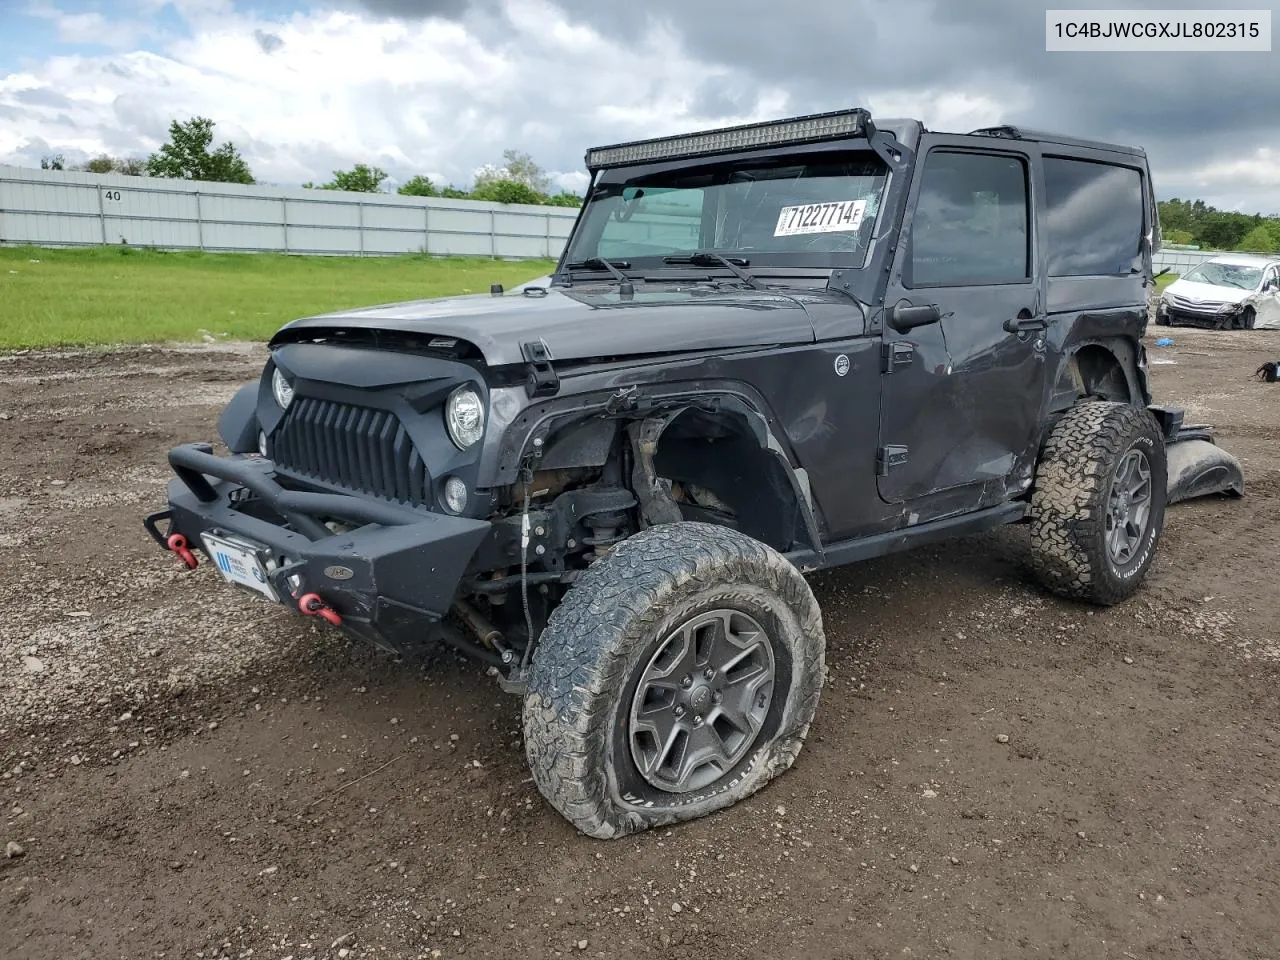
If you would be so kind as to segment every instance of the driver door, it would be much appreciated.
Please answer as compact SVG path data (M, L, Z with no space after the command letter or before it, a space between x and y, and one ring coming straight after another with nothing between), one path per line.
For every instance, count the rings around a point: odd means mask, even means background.
M991 149L974 149L971 141L932 135L921 141L922 161L908 200L910 215L886 294L886 315L896 306L937 307L939 321L901 332L885 317L878 483L881 500L902 505L912 523L993 505L1005 499L1009 490L1030 481L1028 462L1033 462L1044 386L1047 318L1036 249L1032 199L1038 176L1035 144L993 144Z

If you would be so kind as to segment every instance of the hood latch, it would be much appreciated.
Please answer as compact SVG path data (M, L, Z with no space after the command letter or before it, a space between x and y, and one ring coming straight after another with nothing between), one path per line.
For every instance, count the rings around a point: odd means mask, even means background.
M544 340L521 343L521 351L527 365L526 391L530 398L556 395L560 386L560 380L551 362L551 353Z

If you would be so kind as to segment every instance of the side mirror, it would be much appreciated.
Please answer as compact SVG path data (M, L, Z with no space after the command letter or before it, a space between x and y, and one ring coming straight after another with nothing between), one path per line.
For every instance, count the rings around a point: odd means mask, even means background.
M890 309L888 323L898 333L905 333L915 328L939 322L941 315L939 308L936 304L917 306L900 303Z

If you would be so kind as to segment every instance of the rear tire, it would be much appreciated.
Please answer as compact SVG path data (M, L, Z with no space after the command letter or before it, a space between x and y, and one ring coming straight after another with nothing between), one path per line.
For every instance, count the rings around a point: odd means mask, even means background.
M805 579L793 565L771 548L731 529L703 523L681 522L653 527L626 540L589 568L553 613L534 656L523 712L526 753L537 787L551 805L583 833L598 838L616 838L652 827L705 816L749 796L792 765L808 732L825 676L824 638L819 608Z
M1167 496L1167 465L1163 434L1148 410L1122 403L1092 401L1079 404L1066 413L1051 432L1038 465L1030 512L1033 568L1040 582L1057 594L1102 605L1112 605L1130 596L1140 585L1154 557L1162 529Z

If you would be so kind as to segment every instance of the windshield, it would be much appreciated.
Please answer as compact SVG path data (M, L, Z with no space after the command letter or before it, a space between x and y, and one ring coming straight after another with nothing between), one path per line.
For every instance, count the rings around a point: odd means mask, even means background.
M863 266L887 177L887 168L875 154L867 151L830 156L744 161L658 172L638 166L607 172L594 189L565 261L578 263L594 257L631 261L636 268L661 265L663 257L682 257L709 252L744 259L751 264L802 267Z
M1209 261L1199 264L1181 278L1186 280L1220 286L1251 290L1257 288L1262 276L1262 268L1253 266Z

